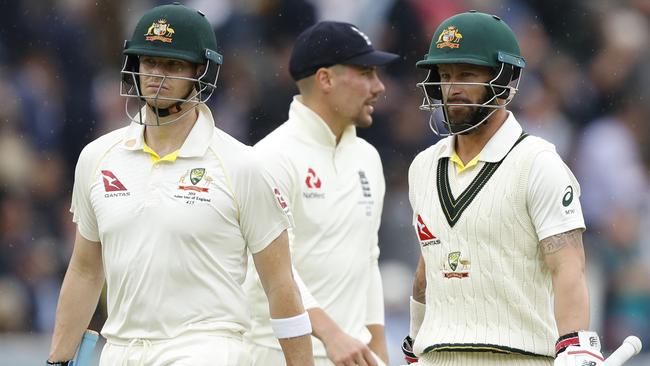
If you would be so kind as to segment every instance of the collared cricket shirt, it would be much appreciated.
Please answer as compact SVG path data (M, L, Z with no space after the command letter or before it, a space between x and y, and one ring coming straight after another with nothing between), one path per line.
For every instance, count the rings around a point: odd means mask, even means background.
M210 110L201 104L198 119L180 150L171 156L155 159L142 139L144 127L135 123L101 137L88 145L82 152L77 165L71 210L81 235L87 239L101 243L107 286L108 318L101 334L110 339L166 339L189 331L218 329L244 332L250 324L242 287L247 267L247 250L256 253L263 249L288 227L289 222L265 175L263 167L251 148L240 143L215 127Z
M585 227L579 200L580 188L574 176L555 151L554 146L540 138L525 135L513 115L509 113L508 118L475 159L465 166L456 158L453 136L443 139L417 156L409 169L409 196L413 210L413 222L426 266L426 314L413 348L417 354L433 351L449 351L513 353L527 355L554 356L554 343L558 335L553 310L553 292L550 272L544 263L539 241L550 236Z
M255 146L266 158L266 164L280 190L285 194L294 225L289 231L293 265L318 305L347 333L367 344L371 337L366 324L384 324L383 293L377 261L379 256L378 235L385 190L385 183L380 159L375 147L357 137L353 125L345 130L338 144L334 135L324 121L296 97L290 106L289 119ZM245 284L251 295L250 301L253 311L252 341L263 346L280 348L268 323L268 307L259 283L253 278ZM313 338L315 356L327 356L323 345L318 339ZM305 301L306 307L318 306Z

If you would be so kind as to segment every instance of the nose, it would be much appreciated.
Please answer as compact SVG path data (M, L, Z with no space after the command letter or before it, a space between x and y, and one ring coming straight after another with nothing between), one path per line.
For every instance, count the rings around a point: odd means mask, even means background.
M381 94L385 92L385 86L381 80L378 75L375 75L375 79L373 87L373 94Z
M449 96L453 96L458 95L463 93L463 85L458 83L457 82L453 80L449 80L449 84L445 85L442 86L443 90L446 89L446 93L445 94Z

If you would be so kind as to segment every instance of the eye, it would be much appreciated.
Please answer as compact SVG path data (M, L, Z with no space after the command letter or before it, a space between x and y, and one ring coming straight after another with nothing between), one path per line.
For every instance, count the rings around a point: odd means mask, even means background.
M171 60L167 62L167 67L172 70L176 70L182 68L183 66L179 61Z
M448 81L450 78L450 74L446 73L440 73L440 80L443 81Z
M141 58L140 61L145 67L151 69L155 68L156 64L155 60L151 58Z

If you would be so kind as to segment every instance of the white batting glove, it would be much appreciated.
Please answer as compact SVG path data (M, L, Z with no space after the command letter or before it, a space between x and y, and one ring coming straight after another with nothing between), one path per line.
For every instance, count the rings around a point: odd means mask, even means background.
M604 358L600 350L601 348L599 337L595 332L587 331L580 331L567 334L559 338L556 344L556 358L554 362L554 366L604 366Z

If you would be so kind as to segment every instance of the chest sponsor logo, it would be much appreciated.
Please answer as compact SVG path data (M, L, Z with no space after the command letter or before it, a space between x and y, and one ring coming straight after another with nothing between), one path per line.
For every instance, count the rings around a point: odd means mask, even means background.
M462 256L461 251L456 251L448 253L447 260L444 264L443 269L443 276L448 279L455 278L461 279L469 277L469 272L471 264L470 260Z
M418 213L417 218L416 227L418 238L420 242L422 247L425 247L429 245L434 245L442 243L428 228L424 222L423 218Z
M321 189L322 185L322 181L313 168L309 167L307 171L307 174L305 179L305 183L307 187L307 192L303 192L303 197L307 199L314 199L312 198L320 199L324 199L325 195Z
M127 189L124 185L115 175L112 171L108 170L101 170L102 177L105 190L105 198L116 197L129 196L130 194Z
M213 182L213 178L207 174L205 168L195 168L185 172L179 179L179 184L177 190L181 192L174 194L174 198L184 200L186 204L193 205L197 202L211 202L211 198L207 195L210 186Z
M313 168L308 168L307 175L305 181L306 184L308 188L313 189L320 189L322 184L321 180L317 175Z

